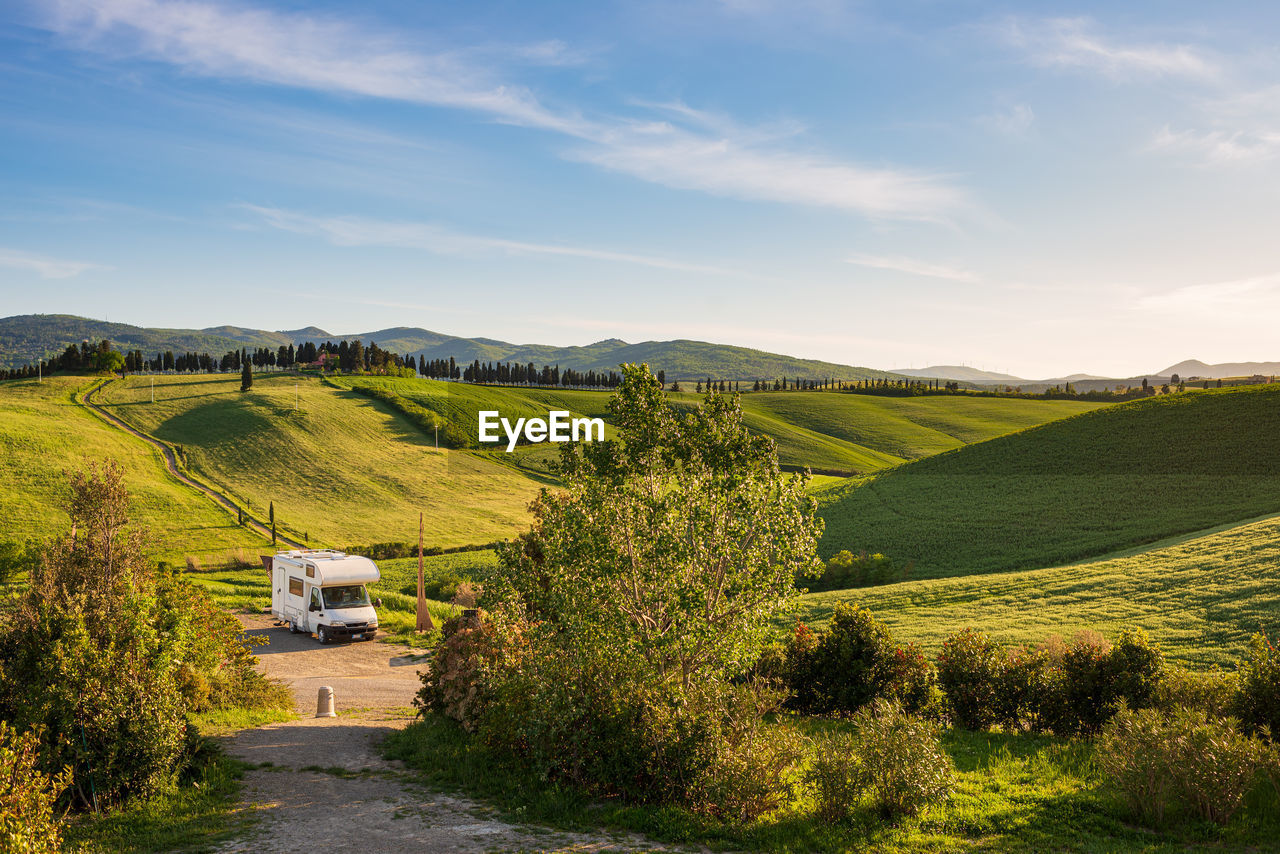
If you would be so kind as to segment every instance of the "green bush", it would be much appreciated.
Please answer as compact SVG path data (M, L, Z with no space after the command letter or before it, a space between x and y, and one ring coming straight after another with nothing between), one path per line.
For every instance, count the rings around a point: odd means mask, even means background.
M984 633L968 628L945 641L938 661L939 679L955 723L979 731L997 722L1011 729L1022 728L1065 735L1096 733L1123 702L1136 709L1156 703L1164 669L1162 655L1141 630L1123 630L1113 647L1095 632L1080 632L1070 645L1060 648L1058 643L1048 643L1037 649L1018 648L1007 652Z
M1060 735L1097 733L1116 711L1122 699L1132 708L1142 708L1150 705L1158 687L1163 661L1161 653L1140 629L1122 631L1114 646L1108 646L1100 636L1083 633L1076 638L1062 657L1062 695L1051 714L1047 715L1054 731Z
M1040 732L1050 729L1059 700L1063 693L1060 659L1049 646L1034 647L1017 647L1007 652L1000 675L997 696L997 718L1006 729Z
M984 730L1001 719L1001 697L1005 667L1005 653L1002 647L986 633L972 628L966 628L944 641L937 660L938 682L946 698L948 708L955 724L971 730Z
M1162 712L1170 713L1178 709L1197 709L1214 716L1221 717L1238 713L1239 677L1237 673L1216 671L1202 673L1167 665L1162 673L1151 704Z
M785 669L789 687L794 691L790 704L801 711L820 714L851 713L877 698L896 698L908 711L920 711L930 702L937 679L933 667L913 643L899 648L887 626L868 611L846 602L837 603L828 629L815 633L800 625L791 639Z
M1198 818L1225 825L1243 807L1247 793L1259 782L1261 772L1272 772L1276 762L1275 749L1259 738L1240 733L1237 719L1214 717L1200 710L1181 709L1167 714L1151 708L1137 711L1122 708L1103 728L1097 746L1097 760L1137 814L1149 821L1160 823L1173 805L1180 805Z
M23 729L40 729L44 741L42 764L47 773L65 766L73 767L73 799L79 806L117 806L130 798L151 796L176 782L185 740L185 707L170 669L163 659L157 662L157 635L145 622L145 611L132 620L122 615L107 626L96 626L83 610L40 606L32 620L0 635L0 717Z
M1135 814L1145 822L1159 826L1178 792L1172 766L1176 760L1176 746L1171 742L1167 719L1158 711L1150 709L1135 712L1126 708L1117 713L1104 728L1097 741L1095 754L1100 765L1110 780L1119 790Z
M1252 636L1250 659L1241 667L1238 694L1236 699L1235 710L1242 722L1252 730L1259 731L1265 728L1272 738L1280 737L1280 654L1264 634L1259 633Z
M955 785L954 767L940 743L938 723L908 714L897 701L878 700L854 715L853 722L857 729L858 778L882 816L889 818L915 815L932 805L946 801Z
M69 768L51 776L40 769L39 755L41 742L39 731L21 733L0 719L0 851L27 854L54 854L61 850L61 829L55 815L55 805L60 795L70 782Z
M806 775L806 781L813 789L816 803L815 813L820 820L830 823L846 820L853 814L859 803L864 787L858 759L858 743L855 735L845 732L836 732L828 735L818 743L816 754Z

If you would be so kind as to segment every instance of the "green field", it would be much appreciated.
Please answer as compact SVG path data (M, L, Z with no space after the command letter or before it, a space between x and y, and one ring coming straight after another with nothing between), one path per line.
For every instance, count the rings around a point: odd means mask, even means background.
M428 544L446 546L485 542L511 535L526 524L526 506L540 485L508 466L500 466L472 453L434 449L432 440L401 415L380 402L310 379L281 374L258 374L250 392L240 393L238 376L214 375L156 376L155 403L150 403L150 377L135 376L107 384L97 402L140 430L181 448L192 471L247 503L252 513L264 519L270 501L281 523L308 536L311 544L339 545L417 539L418 512L425 512Z
M761 392L741 396L745 424L751 429L776 439L781 464L850 473L869 473L913 459L1098 408L1102 403L988 398L960 395L901 398L873 395L808 392ZM499 410L505 418L545 417L549 409L564 409L581 416L606 417L610 392L484 386L428 380L369 377L341 377L332 381L340 385L383 387L449 419L475 440L479 410ZM554 447L523 448L517 456L519 462L536 469L556 455ZM693 406L701 398L690 391L669 395L676 405Z
M72 394L90 387L97 379L59 376L39 383L33 380L0 383L0 454L5 462L0 468L0 516L4 521L0 539L44 538L65 531L69 521L61 506L65 499L67 479L64 470L75 470L89 460L113 459L124 468L125 482L132 496L134 520L151 528L154 536L153 554L162 559L180 561L186 554L198 554L208 560L222 560L230 549L244 548L252 555L268 545L262 538L235 523L235 518L206 497L170 477L157 450L110 425L72 400Z
M840 549L883 553L900 563L913 562L914 577L937 577L1050 566L1101 556L1125 548L1280 511L1280 385L1204 391L1146 399L1086 413L924 459L824 494L821 512L828 525L820 549L827 556Z
M1250 636L1261 630L1280 637L1280 518L1271 518L1203 536L1185 538L1155 549L1099 562L1024 571L904 582L875 588L814 593L803 596L801 619L812 624L825 624L837 601L850 601L869 608L903 640L919 642L932 657L947 636L967 626L979 627L1006 643L1036 643L1055 633L1068 640L1081 629L1094 629L1112 638L1122 627L1143 627L1171 658L1196 670L1218 665L1227 669L1246 657Z

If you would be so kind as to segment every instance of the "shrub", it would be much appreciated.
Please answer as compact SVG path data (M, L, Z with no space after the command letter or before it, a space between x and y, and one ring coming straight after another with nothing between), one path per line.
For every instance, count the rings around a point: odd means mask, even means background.
M878 811L887 818L915 815L930 806L946 800L955 785L954 768L939 739L939 726L935 723L907 713L897 701L878 700L854 715L853 722L857 728L858 778L865 789L869 792Z
M459 615L444 622L441 628L441 638L428 665L420 674L422 685L414 702L422 712L436 711L456 720L469 732L474 732L479 725L485 701L491 692L490 679L504 653L497 627L488 619L469 623L464 615Z
M1009 650L1004 660L999 679L997 695L997 719L1008 729L1041 732L1051 728L1052 722L1062 716L1058 709L1063 694L1061 669L1053 651L1043 645L1035 648L1019 647Z
M1152 706L1168 714L1178 709L1198 709L1218 718L1238 712L1239 677L1236 673L1216 671L1201 673L1167 665L1162 673L1152 700Z
M1135 712L1126 708L1117 713L1104 728L1097 741L1095 754L1101 767L1137 815L1149 823L1162 824L1165 813L1177 793L1173 770L1175 746L1170 742L1166 719L1152 708Z
M1098 761L1140 816L1160 823L1171 804L1179 803L1200 818L1224 825L1240 810L1250 789L1258 782L1260 772L1274 768L1275 751L1261 739L1239 733L1236 719L1211 716L1202 711L1184 709L1165 714L1153 709L1134 711L1123 707L1103 729L1097 748Z
M1001 719L1000 699L1005 665L1004 650L984 632L971 628L966 628L943 642L937 665L939 683L945 695L948 707L956 724L971 730L982 730Z
M41 740L38 732L20 733L0 719L0 851L28 854L55 854L61 850L61 829L55 817L55 803L70 781L69 768L52 775L42 772L38 758Z
M1250 658L1241 668L1238 694L1235 705L1236 712L1246 727L1256 731L1266 728L1272 737L1280 736L1280 654L1264 634L1259 633L1252 636Z
M797 628L788 650L786 670L789 685L794 692L791 705L804 712L824 714L854 712L876 698L896 698L910 711L918 711L929 703L937 678L933 667L915 645L897 646L888 627L866 610L845 602L836 604L829 628L815 634L802 626Z
M820 820L831 823L848 819L856 809L863 790L863 785L858 758L858 745L856 737L851 733L837 732L828 735L818 743L816 755L806 775L806 781L814 790L816 802L816 815Z

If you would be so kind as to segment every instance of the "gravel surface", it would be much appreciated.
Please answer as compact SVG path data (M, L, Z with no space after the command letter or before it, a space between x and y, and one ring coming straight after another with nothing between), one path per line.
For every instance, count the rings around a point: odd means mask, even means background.
M634 834L591 835L564 833L533 825L518 825L499 820L492 809L464 798L433 792L421 786L399 762L386 761L375 747L388 734L413 720L412 701L418 687L418 658L407 648L376 642L339 643L321 647L312 635L294 635L265 616L241 616L248 634L266 638L268 643L255 649L261 670L291 686L301 719L240 732L224 740L228 753L256 767L245 773L244 803L258 818L240 835L217 848L226 852L278 852L329 849L391 854L416 852L585 851L661 850L658 846ZM315 718L316 694L321 685L334 688L337 718Z

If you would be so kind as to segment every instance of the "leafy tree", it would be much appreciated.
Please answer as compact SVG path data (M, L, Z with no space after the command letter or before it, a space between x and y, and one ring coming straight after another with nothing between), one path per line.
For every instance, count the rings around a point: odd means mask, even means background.
M794 600L796 574L815 574L821 567L814 550L822 528L802 475L783 476L772 438L751 434L744 425L738 397L709 394L693 412L678 415L647 366L623 365L622 382L610 404L611 422L619 428L617 441L564 445L560 466L565 492L544 491L532 505L534 529L502 550L502 583L509 604L546 627L546 643L588 650L603 650L640 663L661 681L678 683L684 690L704 681L729 678L755 661L770 631L771 621Z

